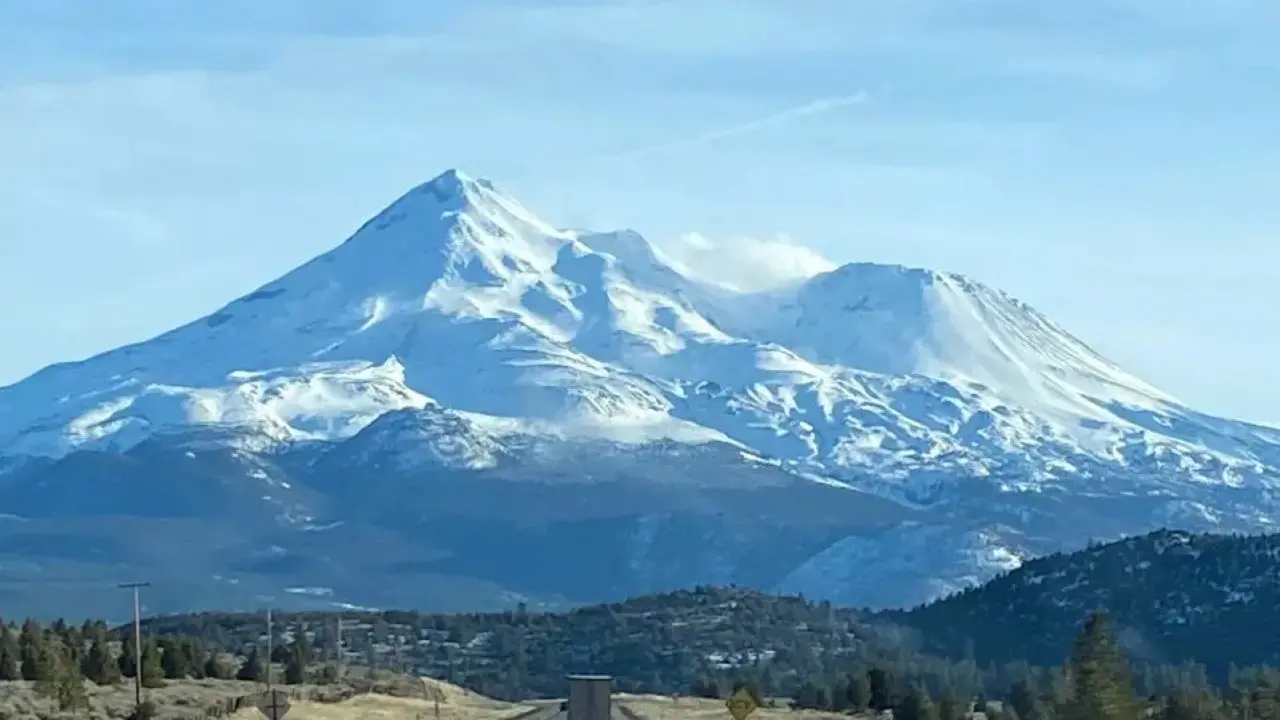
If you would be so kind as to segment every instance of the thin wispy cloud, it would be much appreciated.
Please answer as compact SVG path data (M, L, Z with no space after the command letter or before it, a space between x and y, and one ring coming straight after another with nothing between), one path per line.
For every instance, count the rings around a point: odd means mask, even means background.
M864 91L853 95L831 96L789 108L755 119L708 131L694 136L597 156L592 160L607 161L640 157L694 147L733 137L748 135L763 130L783 126L805 118L861 104L868 100Z
M834 269L838 265L816 251L784 236L775 238L741 237L712 238L696 233L688 233L659 243L660 252L678 270L733 290L749 292L772 289Z

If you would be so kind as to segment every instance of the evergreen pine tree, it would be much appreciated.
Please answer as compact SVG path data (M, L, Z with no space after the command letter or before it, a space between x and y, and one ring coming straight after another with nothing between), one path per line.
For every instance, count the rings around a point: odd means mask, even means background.
M117 659L117 663L120 676L124 678L133 678L135 675L135 645L134 638L132 633L126 633L123 639L121 651Z
M900 704L894 710L894 720L938 720L937 710L923 687L915 685L904 695Z
M1249 720L1280 720L1280 699L1272 679L1268 677L1262 677L1257 680L1255 686L1242 703L1242 708L1247 711Z
M18 638L19 652L22 679L27 681L44 682L51 680L56 669L51 663L51 656L46 648L49 638L35 620L29 618L23 625Z
M275 644L272 649L271 656L271 662L275 664L283 664L288 662L290 655L290 646L287 644Z
M829 688L823 685L818 685L815 700L815 707L824 710L830 710L833 704L832 699L832 694Z
M299 629L293 640L294 648L302 660L304 664L310 664L315 661L316 657L315 650L310 640L305 632ZM523 647L523 636L521 636L521 647Z
M849 677L846 695L847 707L855 713L865 711L871 704L871 686L866 672L855 672Z
M709 672L705 671L695 679L692 689L692 693L695 697L710 698L718 698L722 696L720 684L717 678Z
M54 681L54 698L60 710L65 711L72 711L83 710L89 706L89 700L84 679L80 672L77 664L68 657L66 662L60 666Z
M160 655L160 665L162 674L165 679L181 680L188 676L189 670L186 655L181 645L175 640L171 638L162 638L158 644L158 651Z
M236 679L244 681L258 681L262 679L263 675L263 671L262 662L256 647L249 650L249 652L236 674Z
M210 652L204 662L203 671L204 677L212 679L229 679L231 674L228 668L221 660L217 652Z
M1068 707L1074 696L1074 681L1071 674L1071 669L1069 663L1051 673L1050 688L1048 694L1047 703L1052 710L1060 711Z
M338 667L333 663L325 663L323 666L317 679L318 683L327 685L336 683L339 679Z
M1043 704L1026 679L1019 679L1013 684L1005 700L1005 704L1012 708L1020 720L1049 720Z
M305 682L307 662L305 649L296 639L289 645L289 653L284 669L284 683L289 684L301 684Z
M793 700L793 706L797 709L804 709L811 710L824 709L826 705L826 698L822 688L814 682L810 680L806 680L797 688Z
M961 701L951 689L947 687L938 699L937 708L937 714L938 720L964 720L968 713L967 702Z
M0 682L21 680L19 665L19 646L11 628L6 622L0 619Z
M1227 714L1220 699L1215 693L1205 690L1192 690L1179 688L1163 698L1157 716L1161 720L1226 720Z
M64 649L66 660L74 665L77 673L79 671L80 664L86 651L85 639L77 627L69 625L64 621L54 624L53 633L61 644Z
M141 657L142 673L142 683L144 687L151 688L165 687L165 672L162 662L161 654L155 642L147 639L143 644L143 652Z
M832 710L836 712L847 712L849 709L849 698L850 692L847 679L843 678L838 678L828 682L828 693L830 700Z
M878 713L895 706L897 692L894 686L895 680L891 674L882 668L875 667L870 669L867 674L869 686L870 708Z
M772 696L777 691L777 680L773 668L767 663L762 663L754 683L760 693L765 696ZM664 685L660 674L655 672L653 687L657 690L661 691Z
M185 661L188 675L196 680L206 677L205 668L205 660L208 654L199 638L187 638L179 643L179 647Z
M114 684L120 680L120 674L118 665L111 656L105 637L100 636L93 639L89 648L81 662L81 672L84 677L94 683L101 686Z
M1125 660L1111 633L1109 618L1104 613L1093 613L1076 640L1068 666L1072 683L1073 696L1065 708L1065 720L1137 720L1142 714L1140 705L1133 693L1131 677Z
M80 672L79 663L58 633L50 632L39 647L39 663L41 677L36 684L37 692L53 699L61 711L68 711L82 709L88 706L88 697L84 685L84 679Z

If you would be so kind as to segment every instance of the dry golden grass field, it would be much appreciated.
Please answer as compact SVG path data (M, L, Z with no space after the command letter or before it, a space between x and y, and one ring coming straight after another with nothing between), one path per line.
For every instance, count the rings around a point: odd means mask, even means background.
M547 701L525 704L514 704L488 698L450 684L430 679L396 677L343 685L280 687L295 697L286 720L502 720L512 720L547 705ZM244 700L262 692L264 684L238 681L191 680L178 682L171 681L164 687L145 691L145 697L157 706L157 720L202 719L220 714L227 720L263 720L263 715ZM37 693L29 682L0 683L0 720L108 720L127 717L133 706L133 685L126 683L105 688L87 684L90 708L61 714L50 700ZM723 702L699 698L617 695L614 704L625 707L641 720L732 720ZM749 720L850 720L850 716L767 707L757 710Z
M422 691L409 694L406 687L396 688L396 695L380 693L363 693L339 702L299 702L294 704L288 715L288 720L434 720L438 713L439 720L497 720L514 717L533 709L533 705L510 704L484 697L458 687L430 679L422 679ZM254 708L246 708L230 716L231 720L263 720L263 716Z

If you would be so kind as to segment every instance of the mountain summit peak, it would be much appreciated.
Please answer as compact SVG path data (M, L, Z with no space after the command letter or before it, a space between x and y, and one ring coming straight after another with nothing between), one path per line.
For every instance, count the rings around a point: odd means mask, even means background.
M423 190L428 190L441 199L448 197L461 198L488 190L492 193L495 189L490 181L474 177L456 168L449 168L420 186Z
M473 176L455 168L451 168L410 189L359 228L344 244L364 247L411 246L420 248L424 241L434 244L455 245L457 240L469 245L483 237L494 237L502 243L513 242L519 237L533 235L559 237L565 234L535 216L518 201L486 179Z
M515 200L504 196L489 180L472 176L456 168L450 168L411 189L390 205L379 215L394 211L412 209L418 212L428 209L433 212L460 212L492 203L497 198L505 199L508 204L518 204Z
M457 168L446 168L428 183L439 182L473 182L474 178L468 174Z

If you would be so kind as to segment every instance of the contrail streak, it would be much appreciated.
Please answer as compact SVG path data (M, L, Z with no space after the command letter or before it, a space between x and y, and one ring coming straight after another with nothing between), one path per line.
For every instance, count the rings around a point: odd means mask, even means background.
M798 106L786 109L754 120L707 132L696 136L614 153L597 156L593 160L600 161L614 160L654 154L676 149L691 147L730 137L747 134L766 128L785 124L809 116L863 103L868 99L865 93L860 93L854 95L823 98Z

